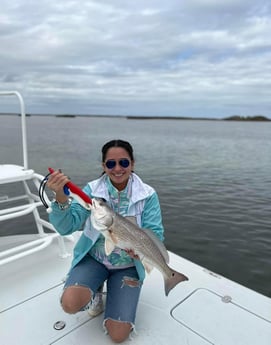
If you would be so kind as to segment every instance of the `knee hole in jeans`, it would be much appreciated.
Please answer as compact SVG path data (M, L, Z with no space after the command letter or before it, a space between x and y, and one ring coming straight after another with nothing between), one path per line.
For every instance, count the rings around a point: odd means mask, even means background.
M124 286L128 286L133 288L138 287L140 287L141 283L137 278L132 277L124 276L122 282L122 287L121 285L122 289Z

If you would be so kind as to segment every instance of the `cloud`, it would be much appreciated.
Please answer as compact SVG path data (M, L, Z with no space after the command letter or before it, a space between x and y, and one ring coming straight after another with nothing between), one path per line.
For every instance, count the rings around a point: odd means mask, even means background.
M77 113L194 116L206 116L223 117L238 113L246 115L262 114L270 117L270 59L271 55L270 38L271 21L269 1L231 0L221 3L214 0L158 1L98 1L83 0L79 2L71 0L49 1L4 0L1 5L0 24L0 65L2 71L0 77L2 89L18 89L26 98L28 112L65 113L71 111Z

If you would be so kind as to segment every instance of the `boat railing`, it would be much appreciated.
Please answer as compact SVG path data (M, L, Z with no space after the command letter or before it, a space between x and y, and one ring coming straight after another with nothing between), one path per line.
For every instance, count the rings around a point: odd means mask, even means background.
M9 91L5 92L1 91L0 96L15 96L19 99L21 119L22 138L23 158L23 166L11 164L0 164L0 185L19 184L23 185L23 192L16 196L0 195L0 221L9 221L18 217L22 217L31 214L33 215L37 230L37 237L25 243L0 251L0 266L36 252L43 249L51 244L55 237L58 239L60 254L63 258L71 254L67 252L63 238L58 234L53 226L45 219L41 217L39 207L43 206L37 193L39 189L43 176L34 172L34 170L28 168L28 154L27 145L26 122L25 107L23 99L20 93L16 91ZM45 192L45 196L48 200L48 197ZM46 233L45 228L49 230Z
M28 169L28 159L27 140L26 125L26 121L25 104L22 96L19 92L15 91L0 91L0 96L16 96L19 102L20 107L21 123L22 140L23 158L23 165L24 169Z

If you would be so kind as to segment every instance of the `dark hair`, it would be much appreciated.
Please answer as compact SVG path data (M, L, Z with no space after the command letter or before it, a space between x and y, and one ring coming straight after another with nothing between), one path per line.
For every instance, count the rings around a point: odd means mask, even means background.
M133 149L130 143L126 141L119 139L115 139L106 143L102 148L102 161L105 162L106 156L107 153L110 148L115 147L120 147L126 150L132 162L133 161L134 161Z

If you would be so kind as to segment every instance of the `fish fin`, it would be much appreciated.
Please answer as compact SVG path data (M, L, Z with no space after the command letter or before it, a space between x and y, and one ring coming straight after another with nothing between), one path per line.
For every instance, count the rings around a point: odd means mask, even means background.
M111 254L115 247L115 246L114 242L107 238L105 238L105 253L108 257Z
M154 267L147 262L145 261L147 260L142 259L144 260L141 260L142 263L147 273L150 274L153 268Z
M183 281L187 281L188 279L185 275L176 271L171 269L171 273L170 277L166 278L164 282L165 286L165 295L168 296L169 292L179 283Z
M116 246L118 242L118 239L116 235L112 232L110 232L110 237L112 241Z
M136 217L134 216L125 216L125 219L129 220L131 223L137 226L138 226L136 219Z
M152 230L146 229L142 229L147 236L154 242L160 251L167 264L169 263L169 256L166 248L162 241L156 236Z

